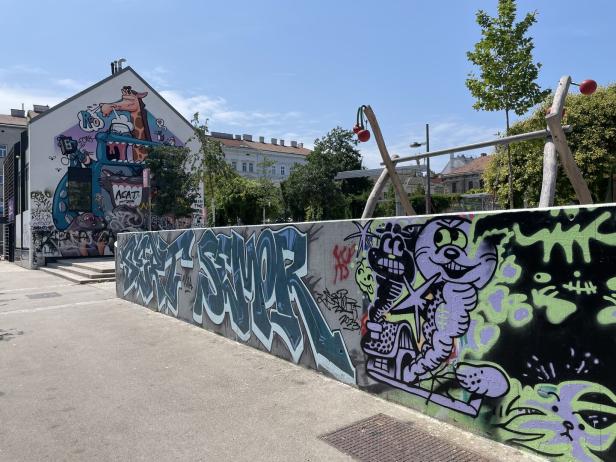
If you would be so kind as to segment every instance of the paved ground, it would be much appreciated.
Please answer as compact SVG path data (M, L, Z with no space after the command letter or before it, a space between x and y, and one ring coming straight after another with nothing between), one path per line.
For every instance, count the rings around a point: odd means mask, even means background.
M84 286L74 285L40 271L28 271L2 261L0 265L0 461L73 460L77 461L146 460L321 461L351 460L346 456L317 438L321 435L379 413L408 421L442 439L469 448L492 460L521 461L539 460L514 449L485 440L297 366L190 325L115 298L113 282Z

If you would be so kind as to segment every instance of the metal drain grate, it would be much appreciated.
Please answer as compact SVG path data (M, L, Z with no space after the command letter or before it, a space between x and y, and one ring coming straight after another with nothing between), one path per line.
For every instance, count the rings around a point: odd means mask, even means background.
M383 414L378 414L337 430L331 433L319 437L332 446L362 462L464 462L489 462L489 460L461 447L441 440L424 431L414 428L413 424L401 421Z
M60 297L61 295L60 293L54 292L49 292L47 293L42 293L26 295L27 298L34 299L42 299L56 297Z

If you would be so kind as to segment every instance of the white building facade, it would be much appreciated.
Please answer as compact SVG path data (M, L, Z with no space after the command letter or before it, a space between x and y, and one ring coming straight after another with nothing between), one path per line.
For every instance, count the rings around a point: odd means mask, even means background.
M275 183L279 183L288 178L292 168L298 164L305 164L307 161L306 157L312 151L303 147L303 143L292 141L288 144L284 141L273 138L267 143L263 136L254 141L252 136L247 134L239 135L217 132L212 132L211 137L220 142L227 162L242 176L248 178L266 178L271 180Z

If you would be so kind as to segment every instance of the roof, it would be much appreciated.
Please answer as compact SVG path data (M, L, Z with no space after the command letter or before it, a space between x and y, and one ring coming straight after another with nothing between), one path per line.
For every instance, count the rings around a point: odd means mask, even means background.
M352 170L340 172L336 175L335 179L347 179L351 178L372 177L378 177L383 173L383 168L376 169L368 169ZM426 172L426 166L424 165L416 166L412 165L410 166L396 166L396 171L398 175L415 175L419 172Z
M224 146L236 148L255 149L253 150L272 152L301 155L306 156L311 153L311 150L303 147L283 146L276 144L276 145L269 143L264 143L253 141L230 139L215 137L210 138L217 140Z
M27 119L25 118L19 117L15 117L8 115L0 114L0 125L10 125L14 126L23 127L27 126Z
M42 113L39 114L30 120L31 123L39 120L76 99L98 87L124 73L129 71L160 99L182 120L193 129L192 124L180 113L132 68L129 66L120 70L115 73L108 76L102 80L56 105Z
M455 176L460 175L478 173L482 173L485 169L487 165L490 161L493 156L484 155L479 157L475 158L468 163L459 167L453 169L447 173L442 175L445 177Z

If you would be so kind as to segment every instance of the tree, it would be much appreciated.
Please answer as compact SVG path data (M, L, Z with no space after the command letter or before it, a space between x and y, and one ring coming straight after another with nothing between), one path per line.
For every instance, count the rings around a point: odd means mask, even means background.
M191 173L191 166L194 161L189 148L161 145L151 149L145 161L145 166L150 169L152 180L152 211L157 216L171 215L175 218L191 216L194 204L198 196L198 190L199 180L197 176Z
M198 143L199 147L192 166L192 169L203 186L204 198L204 204L206 207L210 204L216 205L216 199L217 193L222 185L238 176L237 174L226 161L222 148L221 143L210 136L207 123L201 124L199 120L199 114L195 113L193 117L192 123L194 130L194 138ZM216 226L212 219L212 214L208 216L209 225Z
M607 87L600 88L591 96L569 94L567 97L564 123L572 125L572 132L566 135L570 148L596 202L605 201L612 188L611 175L616 172L616 108L616 83ZM512 170L515 180L512 184L518 200L518 205L537 206L541 189L544 140L535 140L511 145ZM509 194L509 185L497 181L507 172L507 155L505 149L498 149L488 165L483 177L485 187L493 194L501 204L505 203ZM536 130L545 129L545 115L550 103L546 101L530 116L512 125L511 135ZM575 204L575 193L561 166L559 166L555 198L555 205Z
M281 186L287 211L295 220L316 220L343 218L351 216L351 206L357 196L360 196L371 187L369 180L365 178L350 179L338 181L334 179L337 173L348 170L362 169L362 160L361 155L357 148L357 141L351 131L336 127L320 139L315 140L314 150L307 156L307 163L303 165L298 165L293 168L289 177Z
M550 90L542 90L536 82L541 64L533 62L532 51L534 47L532 38L527 36L528 29L536 22L536 12L528 13L521 22L515 23L517 7L515 0L498 0L498 17L491 17L485 11L479 10L476 15L476 20L481 29L482 38L475 45L474 50L467 53L468 59L482 71L478 78L471 72L465 83L476 101L473 107L477 110L498 111L505 111L507 134L509 134L511 111L520 116L545 99ZM513 173L509 146L507 152L508 163L509 201L510 208L514 207L513 190Z
M224 225L242 224L246 225L262 223L264 210L266 219L272 221L281 221L283 213L282 195L279 188L270 181L249 179L238 175L221 184L216 199L218 205L217 222Z

